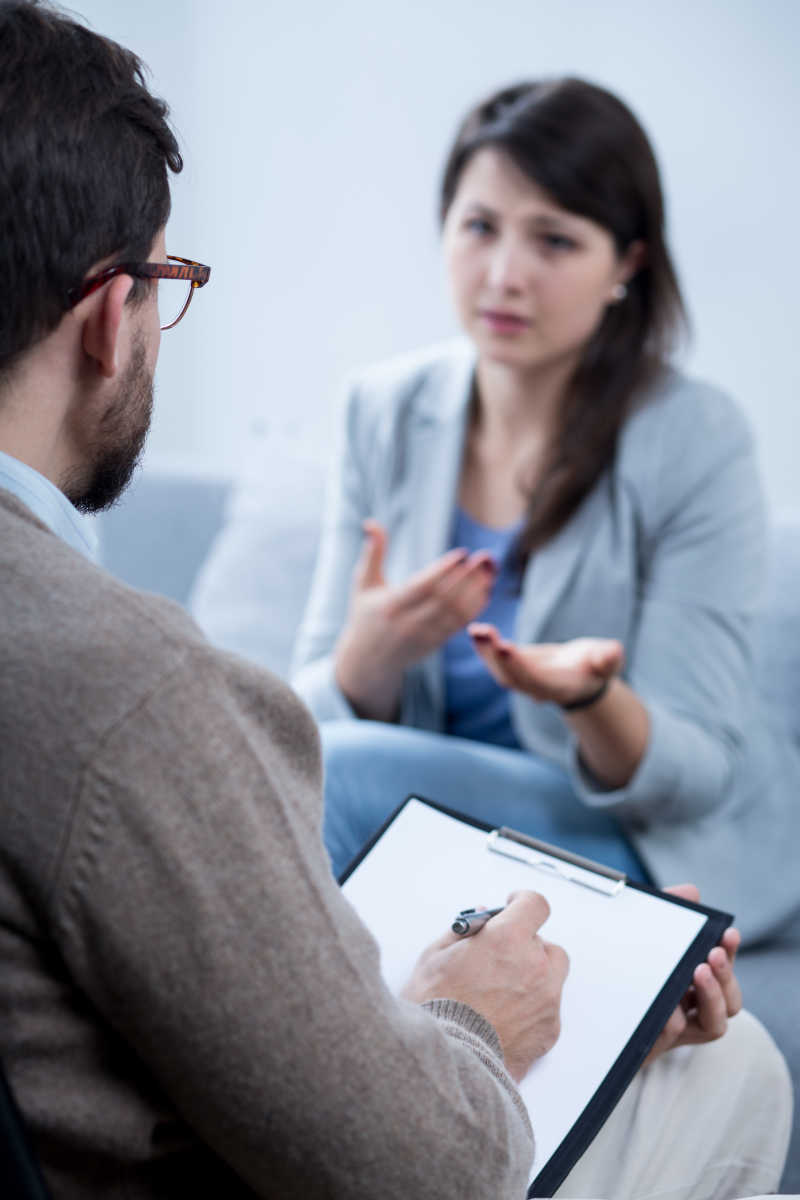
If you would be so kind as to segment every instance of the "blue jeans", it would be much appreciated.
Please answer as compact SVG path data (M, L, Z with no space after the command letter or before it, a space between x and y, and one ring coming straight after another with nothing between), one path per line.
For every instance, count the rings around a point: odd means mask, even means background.
M325 795L324 840L337 878L402 800L412 792L496 826L505 825L616 868L639 882L651 880L617 821L605 812L588 808L576 797L566 772L529 752L378 722L353 720L325 722L320 726L325 767Z

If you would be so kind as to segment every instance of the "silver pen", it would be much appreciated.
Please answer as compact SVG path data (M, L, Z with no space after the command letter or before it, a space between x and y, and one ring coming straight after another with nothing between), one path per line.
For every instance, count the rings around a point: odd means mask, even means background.
M472 908L461 910L451 923L451 928L454 933L464 936L468 936L477 933L490 918L504 911L503 907L489 909L478 909Z

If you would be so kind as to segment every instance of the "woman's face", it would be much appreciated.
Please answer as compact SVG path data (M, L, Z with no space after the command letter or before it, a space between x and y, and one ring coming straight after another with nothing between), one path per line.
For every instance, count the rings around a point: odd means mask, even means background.
M444 251L455 306L463 326L482 358L526 370L574 361L601 322L608 304L617 302L615 289L630 278L642 258L642 243L636 243L620 258L610 233L595 222L565 210L517 168L507 153L489 146L476 152L463 170L444 225Z

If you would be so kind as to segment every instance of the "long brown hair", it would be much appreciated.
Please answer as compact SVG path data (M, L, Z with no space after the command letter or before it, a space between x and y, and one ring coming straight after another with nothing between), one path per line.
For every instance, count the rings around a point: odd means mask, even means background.
M444 221L466 164L478 150L488 146L502 149L523 172L563 208L598 223L610 233L620 256L637 239L646 243L646 261L627 285L627 295L621 303L609 305L599 326L585 348L567 388L560 412L560 421L546 456L543 475L529 499L525 524L516 546L519 567L564 525L613 460L620 430L636 398L663 368L680 333L689 329L686 310L665 240L663 196L655 157L644 131L630 110L612 93L575 77L551 81L524 83L498 91L469 112L461 124L445 166L440 195L440 217Z

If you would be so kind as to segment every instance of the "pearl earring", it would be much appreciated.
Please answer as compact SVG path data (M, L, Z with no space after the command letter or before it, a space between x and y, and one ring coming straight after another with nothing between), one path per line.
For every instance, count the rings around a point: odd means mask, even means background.
M618 283L612 290L612 297L613 301L618 303L625 299L627 295L627 289L626 285L622 283Z

